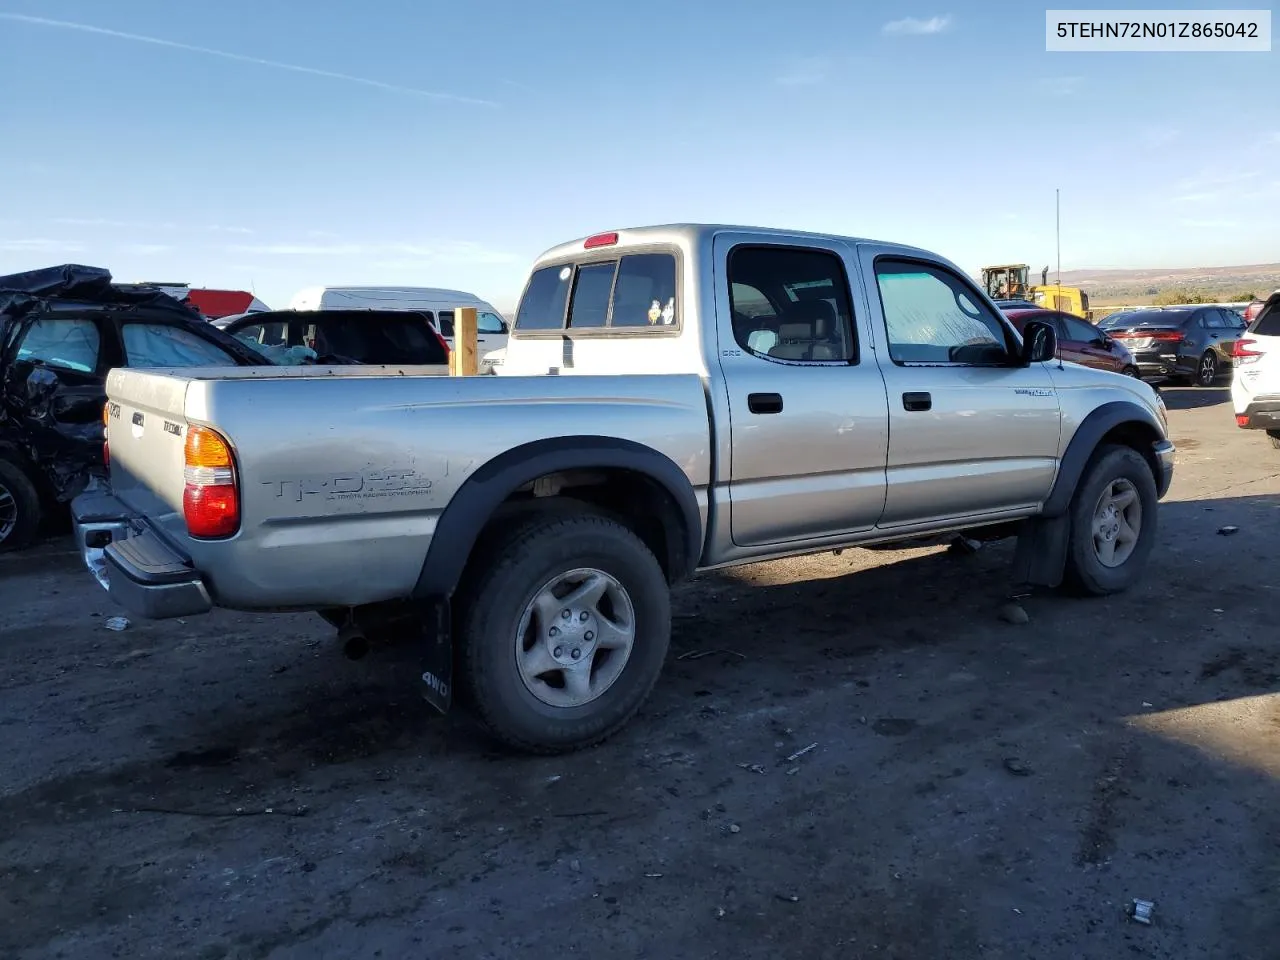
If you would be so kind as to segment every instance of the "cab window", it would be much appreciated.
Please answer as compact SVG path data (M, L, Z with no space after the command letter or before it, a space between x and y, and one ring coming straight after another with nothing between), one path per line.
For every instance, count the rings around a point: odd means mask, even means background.
M575 331L591 330L595 331L661 329L679 328L680 319L677 298L677 262L674 255L667 253L634 253L607 260L545 267L533 272L513 325L516 332L548 331L565 329Z
M896 363L990 365L1006 363L1010 354L1004 325L962 279L935 265L881 257L876 262L876 277L887 329L890 358Z
M771 361L856 363L857 353L852 323L853 317L848 285L840 257L828 251L786 246L742 246L732 249L727 262L732 325L736 342L748 353Z

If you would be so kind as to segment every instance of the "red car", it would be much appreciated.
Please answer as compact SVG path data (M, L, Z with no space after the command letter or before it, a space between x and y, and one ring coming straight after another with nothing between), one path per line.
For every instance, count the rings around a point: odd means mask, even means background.
M1140 377L1139 369L1128 349L1092 324L1073 315L1046 309L1009 309L1004 314L1020 332L1028 320L1037 320L1053 324L1057 332L1058 340L1057 355L1059 359L1134 377Z

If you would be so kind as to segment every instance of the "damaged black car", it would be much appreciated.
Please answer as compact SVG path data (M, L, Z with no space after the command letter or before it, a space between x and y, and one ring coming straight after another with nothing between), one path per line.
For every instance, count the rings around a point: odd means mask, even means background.
M233 366L271 366L266 358L211 325L195 311L159 290L114 285L109 270L79 265L66 265L0 277L0 551L21 549L36 540L46 519L81 492L93 477L103 472L103 412L107 372L121 366L152 368Z

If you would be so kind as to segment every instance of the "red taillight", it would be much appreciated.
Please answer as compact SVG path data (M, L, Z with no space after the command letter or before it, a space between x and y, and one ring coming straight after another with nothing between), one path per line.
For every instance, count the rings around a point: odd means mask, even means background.
M1248 414L1236 414L1236 422L1238 427L1244 428L1248 427L1250 418Z
M445 357L445 361L447 364L450 353L450 349L448 343L438 330L433 325L431 329L444 352Z
M1150 334L1150 340L1162 342L1181 342L1184 338L1183 334L1176 332L1157 332Z
M107 438L107 433L109 422L109 417L110 403L105 403L103 409L103 451L104 467L109 468L110 464L109 445Z
M613 232L595 235L588 238L584 241L584 249L590 249L615 245L618 243L618 233Z
M1242 365L1256 362L1259 357L1263 356L1265 352L1255 349L1258 345L1257 341L1250 339L1241 339L1234 342L1232 354L1236 365Z
M207 427L192 426L188 428L185 444L185 483L183 500L184 518L190 535L199 538L224 538L236 533L240 524L240 508L234 461L229 444L219 433Z

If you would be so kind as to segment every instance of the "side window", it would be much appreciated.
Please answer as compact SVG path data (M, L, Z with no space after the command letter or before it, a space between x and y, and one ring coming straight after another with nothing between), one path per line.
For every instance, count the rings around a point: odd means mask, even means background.
M1090 343L1098 339L1102 336L1101 332L1090 324L1075 317L1064 316L1061 322L1065 325L1069 340L1085 343Z
M728 260L728 276L733 332L739 346L757 356L778 360L806 362L856 362L857 357L848 284L840 257L830 252L803 248L741 246L731 251Z
M617 265L616 261L584 265L578 268L569 310L568 327L576 329L605 327L607 323L611 296Z
M485 334L501 334L505 332L505 325L503 321L499 316L487 311L480 311L477 315L477 332Z
M534 272L520 304L515 322L515 330L554 330L563 328L570 282L573 275L573 267L568 265L545 267Z
M442 310L437 312L438 322L438 330L443 337L451 339L454 335L454 312L451 310Z
M964 282L949 272L933 265L882 258L876 261L876 278L887 327L889 354L895 363L930 363L997 364L1007 362L1008 350L1004 326L971 292Z
M1220 311L1216 310L1211 310L1202 315L1205 321L1204 326L1209 329L1223 329L1226 325Z
M234 336L238 339L253 347L262 346L275 346L287 344L287 326L285 322L271 322L269 323L252 324L237 329Z
M172 367L231 366L237 362L220 347L185 329L171 325L133 322L123 325L123 339L127 366L143 368Z
M100 345L100 333L95 322L89 319L69 318L46 318L38 320L29 327L17 351L17 359L41 362L51 367L60 368L82 373L91 373L97 370Z

